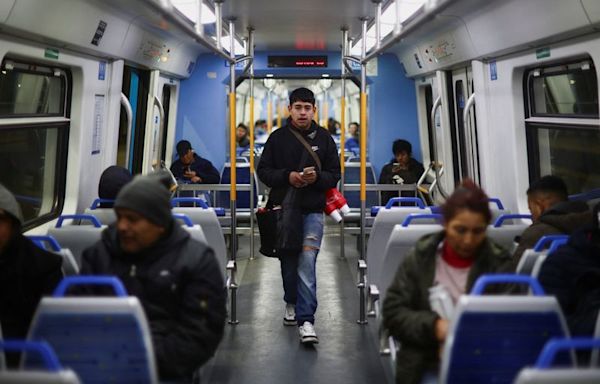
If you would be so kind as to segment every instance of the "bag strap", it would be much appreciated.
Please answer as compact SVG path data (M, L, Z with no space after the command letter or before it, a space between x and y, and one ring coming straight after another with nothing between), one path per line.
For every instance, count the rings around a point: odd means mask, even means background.
M308 152L313 158L320 172L321 168L321 164L320 160L311 147L307 142L302 136L301 134L296 131L293 127L289 127L290 130L306 149Z

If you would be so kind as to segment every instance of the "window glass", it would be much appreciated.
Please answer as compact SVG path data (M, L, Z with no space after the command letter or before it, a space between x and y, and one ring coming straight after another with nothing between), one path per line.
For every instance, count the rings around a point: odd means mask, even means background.
M0 131L0 182L10 190L16 197L21 206L25 221L29 221L51 213L56 209L58 201L58 190L64 174L59 175L66 167L66 155L65 144L68 130L64 127L52 127L24 128L1 129Z
M12 63L8 65L3 65L0 74L0 117L6 117L40 115L64 115L64 103L65 81L62 71L58 70L44 69L39 69L39 72L30 72L20 67L28 65L23 65L15 66Z
M533 99L531 103L533 115L554 115L558 116L569 115L580 117L599 117L597 79L594 66L587 64L586 69L563 66L567 68L559 72L558 69L533 71L530 78L532 91L531 95Z
M570 127L562 127L560 128L531 124L527 126L529 138L533 147L530 151L530 162L533 161L536 169L534 179L551 174L563 178L567 184L570 194L585 192L600 187L600 132L597 128L589 129Z

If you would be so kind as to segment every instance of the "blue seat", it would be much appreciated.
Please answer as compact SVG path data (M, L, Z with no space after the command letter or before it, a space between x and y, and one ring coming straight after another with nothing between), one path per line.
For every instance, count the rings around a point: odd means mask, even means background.
M600 368L593 366L589 368L563 367L555 367L553 363L559 352L569 351L573 349L596 349L600 348L600 339L586 338L575 338L571 339L551 339L545 346L534 367L528 367L521 370L514 384L561 384L565 383L574 384L595 384L600 383Z
M352 162L345 163L344 184L360 184L360 163ZM350 208L361 208L360 197L360 191L345 191L344 195ZM366 207L376 206L380 205L378 193L374 191L366 192ZM374 171L371 163L366 163L366 184L375 184L377 183Z
M72 370L63 368L52 348L45 342L37 342L17 340L2 340L0 337L0 354L4 351L13 352L25 352L30 358L38 361L41 369L21 370L5 370L4 367L0 367L0 383L17 384L21 383L26 384L40 383L47 384L79 384L80 380Z
M250 163L236 163L236 178L237 184L250 184ZM239 209L250 209L250 191L237 191L237 202L236 207ZM230 208L230 192L226 191L219 191L218 193L217 204L219 207ZM231 180L231 163L225 163L221 176L221 184L230 184ZM257 189L258 183L255 172L254 174L254 203L257 204L258 200L258 196Z
M98 276L75 276L65 278L56 289L52 297L43 298L39 305L31 325L28 339L33 340L43 340L52 346L62 364L74 370L84 383L157 383L157 375L149 327L142 307L137 297L128 297L122 284L116 277ZM63 297L69 287L82 284L109 285L113 287L118 297ZM36 360L25 359L25 367L36 367Z
M545 296L542 288L534 278L521 275L483 275L477 281L470 295L463 295L459 300L443 351L441 378L441 383L512 383L520 370L524 367L534 363L546 342L552 338L569 336L566 323L555 297ZM535 296L481 295L487 285L496 283L525 283L530 285Z

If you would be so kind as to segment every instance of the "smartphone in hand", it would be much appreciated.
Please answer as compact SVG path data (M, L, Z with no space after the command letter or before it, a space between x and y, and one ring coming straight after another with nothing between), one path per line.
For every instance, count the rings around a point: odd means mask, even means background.
M309 175L314 173L315 171L315 167L313 166L309 166L311 167L306 167L304 168L302 173L305 175Z

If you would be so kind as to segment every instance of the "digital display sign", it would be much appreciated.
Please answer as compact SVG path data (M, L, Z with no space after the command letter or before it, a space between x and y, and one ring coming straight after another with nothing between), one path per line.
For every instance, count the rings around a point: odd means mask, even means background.
M328 66L328 60L327 56L268 56L268 68L304 68L317 67L324 68Z

